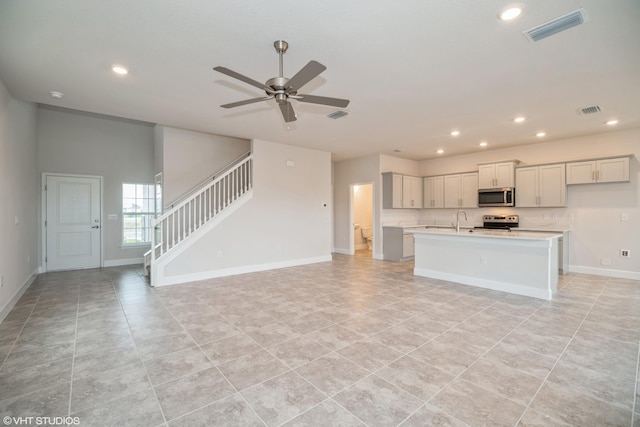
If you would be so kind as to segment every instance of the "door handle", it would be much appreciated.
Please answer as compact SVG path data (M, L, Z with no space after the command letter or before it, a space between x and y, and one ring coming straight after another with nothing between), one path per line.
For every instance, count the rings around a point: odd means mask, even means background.
M95 225L90 228L97 229L99 228L99 225Z

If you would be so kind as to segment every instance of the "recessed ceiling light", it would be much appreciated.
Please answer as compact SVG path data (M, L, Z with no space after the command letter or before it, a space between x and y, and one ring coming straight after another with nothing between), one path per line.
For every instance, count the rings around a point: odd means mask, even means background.
M51 97L56 99L60 99L65 95L62 92L56 91L49 92L49 93Z
M485 147L489 144L485 141L483 141L479 143L479 146L481 147Z
M506 21L511 20L517 17L521 14L522 10L521 8L516 7L512 7L500 13L499 16L500 19Z
M455 137L455 136L459 136L460 135L460 131L456 130L455 130L451 132L451 135Z
M444 150L442 149L438 149L437 152L439 154L443 154L444 152Z
M538 137L542 137L546 136L546 133L544 132L540 132L536 133L537 138Z
M618 124L618 120L610 120L606 122L606 125L608 125L612 126Z
M128 69L120 65L113 65L112 68L112 72L113 70L116 74L123 75L127 75L129 71L128 70Z
M521 116L520 117L516 117L514 120L514 122L519 123L521 123L525 121L525 117Z

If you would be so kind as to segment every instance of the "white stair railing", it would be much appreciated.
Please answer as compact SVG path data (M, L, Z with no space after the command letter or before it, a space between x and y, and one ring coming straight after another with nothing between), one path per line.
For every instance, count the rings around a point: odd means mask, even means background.
M152 224L156 232L152 233L152 249L149 254L151 265L185 240L204 225L213 219L240 198L252 189L252 157L250 154L233 167L196 190L188 197L175 205L161 216L153 220Z

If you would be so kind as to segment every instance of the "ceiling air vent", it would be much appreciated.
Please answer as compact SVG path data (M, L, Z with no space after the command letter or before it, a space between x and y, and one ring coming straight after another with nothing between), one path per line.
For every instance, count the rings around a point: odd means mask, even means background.
M586 107L578 109L578 112L583 115L585 115L597 113L601 111L601 108L597 105L594 106Z
M543 24L525 31L523 33L531 42L535 42L578 25L582 24L588 20L585 10L581 8L575 11L562 16Z
M337 119L345 116L349 113L343 110L337 110L327 115L327 117L333 119Z

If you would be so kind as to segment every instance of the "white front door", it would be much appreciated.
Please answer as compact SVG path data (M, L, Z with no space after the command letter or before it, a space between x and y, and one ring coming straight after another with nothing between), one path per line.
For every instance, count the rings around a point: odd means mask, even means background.
M85 177L46 175L46 250L45 259L47 271L101 267L101 178Z

